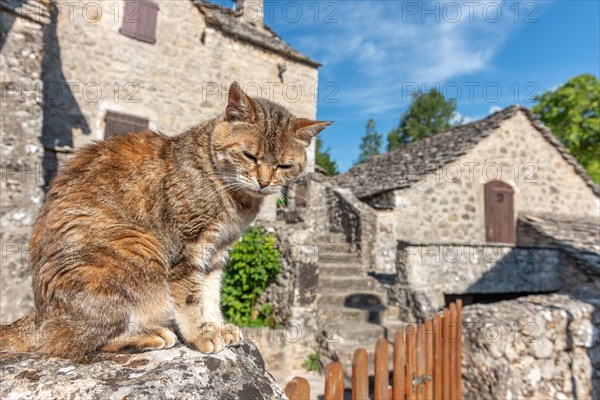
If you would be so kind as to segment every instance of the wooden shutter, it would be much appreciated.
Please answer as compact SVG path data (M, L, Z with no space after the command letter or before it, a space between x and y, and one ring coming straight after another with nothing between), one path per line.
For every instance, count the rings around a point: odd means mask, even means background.
M139 14L140 16L137 29L137 39L152 44L156 42L156 25L158 9L158 5L152 2L145 0L141 0L139 6Z
M105 139L116 136L132 132L138 132L148 129L148 120L146 119L130 115L108 111L105 118Z
M127 0L124 7L123 14L123 22L119 32L124 35L132 38L136 38L137 28L138 23L139 19L139 2L132 0Z
M486 184L484 188L485 196L485 209L486 239L488 242L511 243L515 243L516 239L516 234L514 212L514 192L511 186L506 183L499 181L491 181Z
M123 23L119 32L124 35L132 38L152 44L156 42L156 28L157 16L159 9L158 5L148 0L128 0L125 2Z

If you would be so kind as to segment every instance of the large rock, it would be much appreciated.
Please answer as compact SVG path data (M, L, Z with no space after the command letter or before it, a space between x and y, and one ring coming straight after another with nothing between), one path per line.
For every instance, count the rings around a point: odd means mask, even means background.
M84 400L101 399L161 399L286 399L285 395L265 368L261 355L252 342L244 341L238 346L229 348L215 355L206 355L180 345L171 349L135 354L99 354L91 364L77 364L61 359L43 359L32 354L0 353L0 399L80 399Z
M598 336L594 323L594 305L567 295L554 294L530 296L491 304L481 304L465 307L463 313L464 334L463 339L463 396L467 399L483 398L496 399L590 399L598 395L592 387L593 375L593 351L597 348Z

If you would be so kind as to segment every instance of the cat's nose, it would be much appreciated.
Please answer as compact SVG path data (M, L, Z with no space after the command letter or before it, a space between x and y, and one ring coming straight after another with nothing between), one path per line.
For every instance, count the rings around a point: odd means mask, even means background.
M258 183L261 189L262 189L270 185L270 183L271 182L267 181L258 180Z

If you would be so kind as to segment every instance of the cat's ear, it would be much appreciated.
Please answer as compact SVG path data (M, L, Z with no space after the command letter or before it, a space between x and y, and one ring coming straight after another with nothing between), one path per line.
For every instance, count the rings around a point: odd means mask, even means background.
M240 121L238 122L256 123L256 115L252 99L244 93L242 89L237 82L234 81L231 85L228 92L228 102L225 113L225 120L229 122Z
M308 146L313 138L319 134L322 130L333 123L333 121L315 121L303 118L295 118L293 122L296 138L304 142Z

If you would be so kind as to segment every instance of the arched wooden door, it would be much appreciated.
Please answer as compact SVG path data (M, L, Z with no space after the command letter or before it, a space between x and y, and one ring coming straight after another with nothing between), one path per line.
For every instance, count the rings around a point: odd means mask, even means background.
M511 186L506 183L499 181L491 181L484 185L485 199L486 242L515 243L516 239L516 234L514 212L514 191Z

